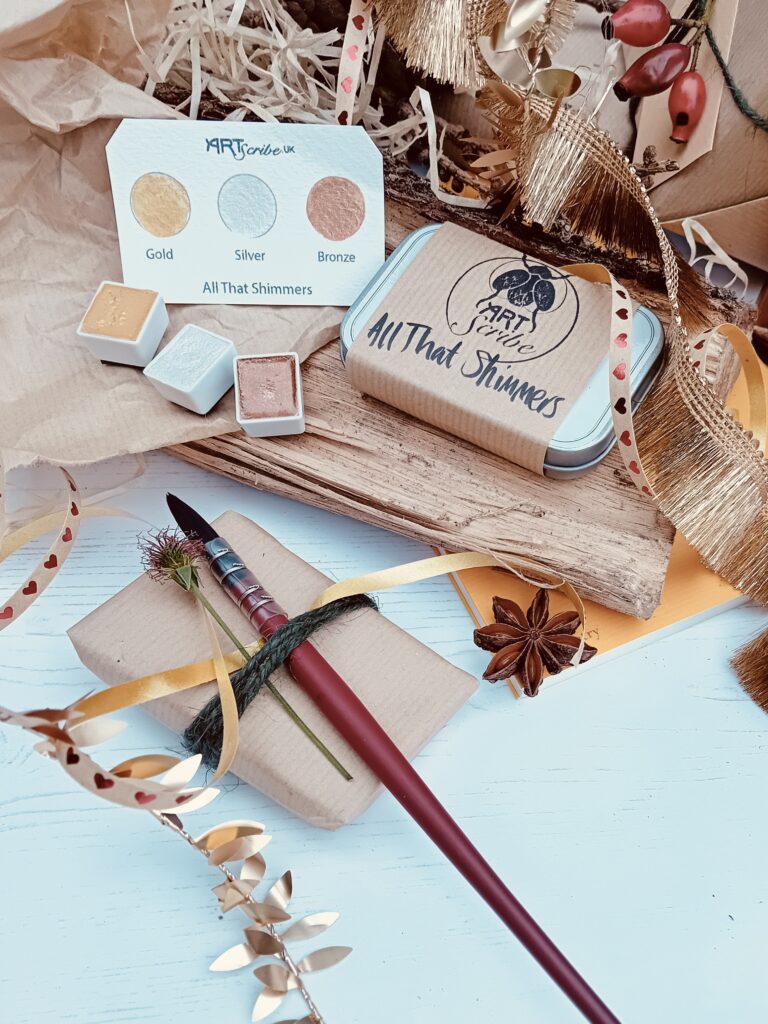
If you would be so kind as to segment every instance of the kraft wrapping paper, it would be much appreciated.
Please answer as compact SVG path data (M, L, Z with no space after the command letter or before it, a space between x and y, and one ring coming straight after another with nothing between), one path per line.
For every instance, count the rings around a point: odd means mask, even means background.
M136 368L102 364L92 356L74 332L101 280L123 280L104 147L122 117L169 118L174 112L139 88L145 76L121 0L9 0L0 6L0 242L5 257L0 263L0 328L3 347L0 380L0 455L6 467L43 461L74 465L237 431L232 392L204 418L164 400ZM174 306L169 307L170 321L164 344L185 324L193 322L232 339L241 354L294 350L303 359L335 336L343 311L328 307ZM131 0L130 9L136 36L150 55L166 20L169 0Z
M475 678L453 666L374 610L366 610L343 617L317 633L312 641L367 706L407 757L412 758L478 688ZM239 749L232 768L235 774L310 823L331 830L359 816L381 790L378 782L283 668L272 677L283 694L354 776L347 783L316 749L266 691L258 696L241 719ZM106 684L112 685L210 657L210 647L196 603L177 586L158 584L143 575L68 631L80 660ZM215 521L219 530L291 617L306 610L331 581L245 517L230 511ZM146 708L172 729L180 733L217 690L213 683L151 702ZM244 644L257 639L255 631L203 568L203 586L207 597Z

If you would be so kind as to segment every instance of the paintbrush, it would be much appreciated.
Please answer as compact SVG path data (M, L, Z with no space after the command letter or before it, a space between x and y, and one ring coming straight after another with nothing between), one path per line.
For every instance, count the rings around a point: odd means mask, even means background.
M493 871L357 696L311 644L305 641L289 655L286 663L289 672L337 731L509 928L581 1012L592 1024L620 1024L609 1010ZM166 496L171 514L184 533L201 541L213 576L256 630L266 639L288 623L288 616L216 530L192 508L170 493Z

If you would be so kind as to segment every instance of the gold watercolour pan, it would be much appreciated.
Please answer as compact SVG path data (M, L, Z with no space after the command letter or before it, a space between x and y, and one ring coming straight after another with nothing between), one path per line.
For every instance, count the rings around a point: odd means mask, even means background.
M352 126L126 119L120 124L106 148L116 216L125 285L156 290L170 303L226 303L292 305L348 305L380 266L384 257L383 173L381 155L362 127Z
M527 419L538 419L522 401L531 380L537 383L538 406L546 417L562 396L551 398L546 390L546 367L568 357L567 345L578 363L581 345L589 362L575 393L565 395L556 428L543 449L543 473L553 477L573 477L602 461L616 442L610 410L607 350L608 313L588 316L592 293L582 288L578 294L581 304L570 319L564 315L573 296L566 290L573 278L535 259L497 245L452 225L430 225L414 231L395 250L349 308L340 329L341 356L349 371L353 347L366 354L375 350L376 374L352 374L353 383L368 393L493 450L482 431L464 431L464 404L495 403L513 430ZM634 311L631 374L633 408L644 398L661 366L664 333L656 315L642 306ZM448 428L442 398L453 378L464 388L456 392ZM443 231L450 231L445 244L419 266L417 259L431 240L434 246ZM400 364L409 356L406 389ZM468 335L484 339L468 350ZM475 244L478 258L464 255ZM391 328L390 337L382 344L382 334ZM392 297L397 282L402 290ZM550 319L557 309L558 321Z

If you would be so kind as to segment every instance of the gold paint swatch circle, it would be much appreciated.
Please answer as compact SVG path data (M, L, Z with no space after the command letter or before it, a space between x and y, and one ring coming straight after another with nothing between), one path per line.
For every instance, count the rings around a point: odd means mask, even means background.
M166 174L154 172L143 175L137 179L131 190L130 200L132 212L140 225L151 234L157 237L167 237L175 235L184 229L190 217L191 207L189 196L184 186L174 178Z
M307 217L315 230L330 241L341 241L354 235L361 227L365 218L365 201L362 191L355 183L344 177L329 176L318 180L309 192L306 207Z

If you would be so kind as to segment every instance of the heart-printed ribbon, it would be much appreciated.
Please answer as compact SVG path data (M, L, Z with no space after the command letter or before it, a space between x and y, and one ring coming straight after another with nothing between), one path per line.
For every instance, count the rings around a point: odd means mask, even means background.
M350 125L355 123L355 103L362 77L363 61L367 47L369 31L372 20L373 0L352 0L347 21L339 64L337 84L335 113L337 124ZM379 33L378 52L380 53L383 42L383 33ZM363 109L366 104L362 97L358 109ZM373 67L368 78L372 80L376 73Z
M0 541L0 562L54 526L58 527L55 538L46 554L32 571L25 582L8 598L0 602L0 630L4 629L19 617L48 587L71 552L81 522L80 495L74 479L66 469L59 467L66 482L66 510L61 520L54 516L44 517L44 521L37 520L13 531Z

